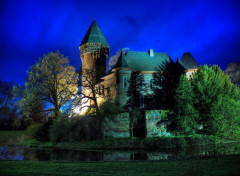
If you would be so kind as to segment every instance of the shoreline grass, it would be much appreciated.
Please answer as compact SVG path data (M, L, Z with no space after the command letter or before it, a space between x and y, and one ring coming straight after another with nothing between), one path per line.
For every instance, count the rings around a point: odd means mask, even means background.
M213 146L215 147L228 144L237 144L239 149L237 150L240 151L240 141L225 140L212 136L187 136L165 137L138 138L108 138L101 140L84 141L76 142L61 142L57 143L49 142L41 142L31 138L31 133L28 131L0 131L0 142L7 142L6 145L13 145L32 148L49 148L72 149L76 149L111 150L134 150L138 149L142 150L169 149L176 149L186 147L196 147Z
M220 140L216 138L212 137L158 137L156 138L110 138L102 140L85 141L77 142L61 142L57 143L36 141L35 139L26 140L22 141L17 144L24 147L39 148L53 148L76 149L108 149L115 150L119 149L123 150L128 149L150 149L148 150L157 149L168 149L185 147L206 146L216 146L230 144L240 144L240 141L234 141Z

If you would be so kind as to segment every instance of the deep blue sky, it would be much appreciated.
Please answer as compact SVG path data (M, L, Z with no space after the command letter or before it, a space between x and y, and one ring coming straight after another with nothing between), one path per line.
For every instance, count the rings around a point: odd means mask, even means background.
M76 1L66 0L68 1L55 0L51 1L35 0L28 1L24 0L6 0L0 2L0 79L6 81L14 80L17 83L23 83L26 76L26 71L31 65L35 64L38 59L49 52L58 50L65 55L69 57L71 64L78 68L81 64L78 47L89 27L94 17L99 25L110 46L110 56L114 55L120 48L129 48L136 51L146 51L151 48L156 52L166 52L175 61L178 55L180 58L184 52L191 52L199 64L219 64L224 70L229 62L240 60L240 0L175 0L129 0L125 1L105 0L94 1L92 0Z

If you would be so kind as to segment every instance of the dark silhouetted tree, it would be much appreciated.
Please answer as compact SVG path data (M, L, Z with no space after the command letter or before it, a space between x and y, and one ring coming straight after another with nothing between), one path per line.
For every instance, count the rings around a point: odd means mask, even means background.
M130 127L130 134L133 138L133 132L134 128L137 124L141 117L140 114L141 116L140 110L144 108L144 97L147 88L145 83L144 82L143 75L139 72L141 71L133 71L131 74L131 76L129 82L129 86L127 92L128 99L125 106L124 106L129 112L130 110L130 123L129 121Z
M233 83L234 84L238 85L239 88L240 86L240 63L237 61L234 62L229 64L225 72L228 74L231 79Z
M131 76L129 82L129 86L127 91L127 95L128 99L126 103L125 108L128 110L138 109L143 108L144 104L142 103L144 103L142 99L143 99L144 93L146 86L144 82L143 75L139 72L141 71L133 71L131 74Z
M177 86L179 82L180 77L184 72L184 70L178 67L172 62L168 63L166 63L162 66L158 66L158 72L154 73L153 76L153 90L154 94L152 94L152 101L151 99L152 104L152 108L157 109L161 108L166 109L174 109L175 102L174 99L175 94Z

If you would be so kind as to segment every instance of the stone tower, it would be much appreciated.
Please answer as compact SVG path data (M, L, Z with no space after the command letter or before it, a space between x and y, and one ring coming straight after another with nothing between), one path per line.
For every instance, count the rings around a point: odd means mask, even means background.
M106 61L109 55L109 44L108 44L106 39L100 29L98 25L94 19L91 25L81 43L79 47L80 53L80 57L82 61L82 71L83 77L85 76L86 72L86 70L95 70L96 74L95 77L97 82L99 82L101 77L105 76L106 74Z
M87 86L83 86L87 84L86 77L90 76L89 75L89 72L91 72L91 76L94 80L94 84L98 83L102 77L106 75L106 62L109 55L109 45L106 39L100 29L98 25L94 19L91 25L81 43L79 47L80 53L80 57L82 61L82 93L89 95L91 94L91 92Z

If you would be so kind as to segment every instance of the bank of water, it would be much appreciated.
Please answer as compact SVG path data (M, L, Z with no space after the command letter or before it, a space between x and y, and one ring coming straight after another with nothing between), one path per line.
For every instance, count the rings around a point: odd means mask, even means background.
M139 160L152 161L167 160L197 158L201 158L208 157L225 155L240 154L240 143L234 144L211 145L193 146L176 148L172 149L170 148L158 150L74 150L70 149L48 148L29 148L17 146L12 146L4 145L0 146L0 160L27 160L46 161L55 160L78 161L126 161Z

